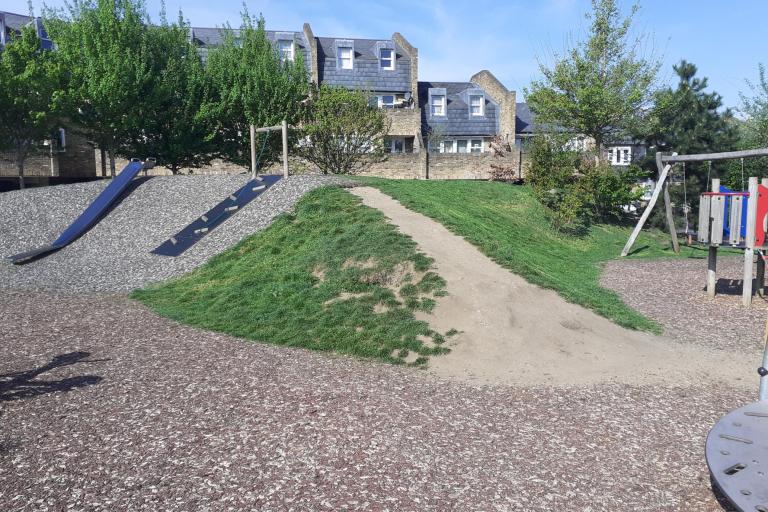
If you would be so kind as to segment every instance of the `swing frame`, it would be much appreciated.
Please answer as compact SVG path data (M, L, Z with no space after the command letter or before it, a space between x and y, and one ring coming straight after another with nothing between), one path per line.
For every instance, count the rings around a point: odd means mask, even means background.
M256 141L256 133L267 133L267 138L271 131L282 131L282 160L283 174L286 179L289 175L288 152L288 130L289 126L285 118L280 125L256 128L255 125L250 125L250 138L251 160L251 169L252 179L256 179L257 168L262 154L259 154L257 158Z

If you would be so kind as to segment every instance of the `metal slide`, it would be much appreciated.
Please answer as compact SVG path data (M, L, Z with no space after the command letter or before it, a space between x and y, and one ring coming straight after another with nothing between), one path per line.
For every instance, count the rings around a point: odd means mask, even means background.
M110 207L123 193L136 175L143 169L153 166L149 161L146 166L140 161L132 160L109 184L70 226L54 241L49 245L14 255L8 258L13 264L22 264L47 254L57 251L71 243L82 235L95 225Z
M180 255L229 218L280 180L282 176L276 175L264 175L248 182L241 188L167 240L151 252L158 255L175 257Z

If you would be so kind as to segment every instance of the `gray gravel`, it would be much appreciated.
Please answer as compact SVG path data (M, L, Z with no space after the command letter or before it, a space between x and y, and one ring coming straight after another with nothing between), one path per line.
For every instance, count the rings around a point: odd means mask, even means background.
M173 258L149 254L151 250L248 181L247 175L221 175L217 176L176 176L145 179L97 225L71 245L56 253L23 266L13 266L4 257L50 243L107 186L105 181L31 189L0 194L0 215L4 220L0 225L0 289L38 289L126 291L188 272L245 237L269 225L275 216L289 210L304 193L321 185L347 183L344 179L317 175L292 176L280 182L212 232L180 257Z
M707 429L725 412L753 400L753 396L711 384L704 375L698 388L635 387L616 384L576 389L473 387L432 379L421 371L288 348L251 343L173 323L120 296L10 291L0 305L4 326L0 333L0 511L71 510L262 510L483 511L504 510L547 511L711 511L722 510L712 493L703 456Z
M681 341L732 350L749 349L762 346L762 337L768 311L768 301L755 295L751 308L741 306L741 280L743 272L743 258L738 256L721 256L718 260L718 295L711 299L705 292L707 265L706 259L666 259L649 261L637 260L618 260L607 263L601 278L601 285L616 291L627 304L663 325L666 335Z

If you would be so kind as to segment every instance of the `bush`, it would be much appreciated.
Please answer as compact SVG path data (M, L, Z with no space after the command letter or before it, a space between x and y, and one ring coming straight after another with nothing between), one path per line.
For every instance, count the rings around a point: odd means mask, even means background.
M568 139L565 135L535 136L528 147L530 163L525 179L531 186L538 200L552 212L551 217L554 227L561 231L578 232L590 223L596 221L616 220L623 215L622 207L638 200L643 192L635 185L643 173L637 166L631 166L626 170L618 170L612 167L608 163L598 159L590 152L579 152L572 149Z

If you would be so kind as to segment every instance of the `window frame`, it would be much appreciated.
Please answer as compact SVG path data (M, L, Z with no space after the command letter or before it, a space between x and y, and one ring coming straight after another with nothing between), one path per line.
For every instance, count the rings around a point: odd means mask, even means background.
M608 149L608 160L610 165L615 166L620 166L625 167L631 165L633 156L632 147L630 146L616 146Z
M381 70L392 71L396 69L396 53L394 48L379 48L379 66ZM382 56L383 52L390 52L390 57L386 59ZM390 60L390 66L388 67L384 66L383 63L384 60Z
M397 99L395 94L379 94L378 97L378 107L383 108L394 109ZM392 99L391 104L385 102L384 99L386 97L391 97Z
M295 41L288 39L278 39L277 42L278 51L280 58L281 63L285 63L287 61L294 62L295 58ZM290 51L290 57L287 57L284 52L283 44L289 44L288 48Z
M336 62L337 70L350 70L354 69L354 48L350 46L338 46L336 53ZM347 58L343 57L342 54L345 51L349 51L349 55L348 59L350 64L349 67L342 66Z
M430 95L430 115L434 117L445 117L447 109L447 100L446 95L442 94L436 94L434 95ZM435 99L440 98L440 103L439 105L441 110L440 114L435 111Z
M469 153L475 153L479 154L484 152L484 146L483 139L481 138L479 139L469 139ZM479 142L479 146L476 146L475 142Z
M469 106L470 116L475 117L481 117L485 115L485 99L484 95L480 94L469 94ZM473 98L479 98L479 112L474 114L473 110L474 106L473 107L472 103Z

